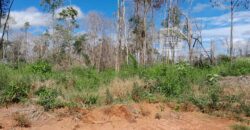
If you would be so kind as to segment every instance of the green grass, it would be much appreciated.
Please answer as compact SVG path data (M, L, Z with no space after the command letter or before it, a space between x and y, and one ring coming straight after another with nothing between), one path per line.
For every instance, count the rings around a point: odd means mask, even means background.
M241 125L236 124L238 125L234 125L230 128L233 130L250 130L250 127L249 126Z
M203 111L214 110L222 107L220 103L225 100L228 104L232 104L231 102L232 98L226 97L222 97L217 75L224 76L234 76L250 74L250 59L238 59L232 63L232 64L224 59L223 62L219 62L218 65L206 67L198 67L192 66L186 63L181 63L173 65L169 64L157 64L145 67L146 66L138 66L135 61L130 65L124 65L119 73L117 73L111 69L100 72L93 68L89 67L77 67L66 70L65 71L52 69L54 66L46 61L40 61L30 64L22 64L17 67L13 67L7 64L0 64L0 90L1 102L18 102L35 97L39 99L37 103L45 107L45 109L51 109L61 105L57 99L59 97L63 98L65 104L76 103L81 106L89 106L98 104L100 99L106 99L105 104L111 104L116 101L108 89L107 90L105 97L100 97L98 92L102 86L106 86L113 80L116 78L125 79L132 78L136 76L145 81L146 85L142 86L135 85L133 89L126 100L132 100L136 102L144 100L151 102L157 101L157 95L160 95L164 97L168 100L179 102L191 102ZM36 95L32 87L35 82L44 83L50 81L54 83L49 86L45 86L46 89L41 93ZM242 108L245 114L249 116L250 104L244 104L242 98L236 101L244 105ZM193 91L193 86L198 86L199 92L198 94ZM152 83L149 81L155 81Z

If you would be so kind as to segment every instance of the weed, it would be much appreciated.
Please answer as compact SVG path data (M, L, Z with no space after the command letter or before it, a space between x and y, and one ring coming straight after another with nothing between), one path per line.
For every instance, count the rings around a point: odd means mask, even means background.
M5 87L0 94L1 95L0 102L3 103L13 103L11 102L17 103L21 101L22 101L28 97L30 89L30 82L28 78L22 78L22 79L14 81L12 81L8 84L9 85Z
M42 74L51 72L52 68L52 66L47 62L49 61L40 60L38 61L32 65L32 71L35 73L42 73Z
M39 99L38 103L43 106L46 111L50 110L51 109L57 108L63 105L61 104L63 103L59 103L61 102L57 100L58 94L58 92L56 90L47 88L43 88L39 89L36 93L36 95L40 96L39 97Z
M90 106L96 104L98 99L98 96L94 95L87 95L84 100L84 104L87 104L85 105Z

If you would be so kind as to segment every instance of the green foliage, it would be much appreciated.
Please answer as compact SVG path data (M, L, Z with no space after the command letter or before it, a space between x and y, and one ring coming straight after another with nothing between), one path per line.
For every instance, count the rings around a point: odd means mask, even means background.
M217 57L219 58L217 59L219 64L222 64L229 63L231 60L230 56L225 55L221 55Z
M250 73L250 61L248 60L237 60L231 64L230 64L220 73L224 76L234 76L245 75Z
M144 91L142 87L141 87L136 83L135 82L131 93L131 95L132 99L136 102L138 102L142 100L143 99L143 95Z
M0 90L1 90L7 87L8 86L8 82L10 82L10 78L8 72L9 74L8 69L6 66L0 64Z
M48 62L43 60L40 60L38 61L31 66L32 68L32 72L35 73L42 73L40 74L50 73L52 71L52 67Z
M30 82L29 78L25 78L24 76L24 78L9 82L7 86L4 87L6 88L3 88L0 94L1 95L0 102L3 103L17 103L24 100L24 99L28 98L29 93L30 89Z
M232 128L231 126L232 130L250 130L250 127L248 126L236 124L237 125L233 125Z
M189 80L188 77L190 70L189 66L185 64L178 64L180 65L172 66L165 66L156 71L156 75L157 73L160 74L155 77L157 82L155 86L156 91L157 91L164 94L167 97L179 97L182 93L183 95L184 91L190 88Z
M46 111L50 110L51 109L57 108L62 106L62 103L57 99L58 95L59 95L57 91L53 89L47 88L42 87L42 88L39 89L36 93L37 96L39 97L38 104L42 105Z
M98 96L96 95L88 95L86 96L85 96L84 100L84 104L87 104L85 105L90 106L96 104L98 100Z
M135 69L139 68L138 67L138 64L136 58L131 54L129 54L129 62L130 66L131 66Z
M46 11L50 12L54 14L56 10L57 9L61 6L63 5L64 1L65 0L41 0L41 4L40 2L41 6L44 6L45 10L48 10Z

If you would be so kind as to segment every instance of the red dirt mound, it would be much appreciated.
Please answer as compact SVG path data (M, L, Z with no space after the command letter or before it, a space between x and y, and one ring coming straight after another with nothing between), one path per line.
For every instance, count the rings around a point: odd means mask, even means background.
M178 112L174 111L165 104L156 104L140 103L142 104L122 105L117 105L109 106L98 108L90 109L90 110L75 108L77 109L64 109L56 110L53 112L45 112L41 111L39 107L35 107L15 105L11 106L8 108L0 108L0 123L3 129L19 129L42 130L185 130L203 130L207 129L216 130L230 129L230 126L238 122L227 119L220 118L211 116L197 112ZM26 112L27 116L31 122L31 127L27 128L22 128L15 125L16 123L12 116L12 114L16 112ZM31 113L41 113L37 116Z

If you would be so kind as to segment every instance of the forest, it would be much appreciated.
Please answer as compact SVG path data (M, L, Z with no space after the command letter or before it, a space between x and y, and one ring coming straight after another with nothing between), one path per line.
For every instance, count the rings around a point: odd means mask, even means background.
M89 130L147 129L152 130L163 129L179 130L183 129L192 130L208 129L215 130L227 129L236 130L250 130L250 25L250 0L107 0L107 4L100 0L87 1L75 0L35 0L36 5L28 8L24 11L20 11L21 5L20 0L0 0L0 120L0 129L33 129L74 130L78 129ZM98 8L105 7L106 11L98 11ZM25 1L21 4L34 4ZM84 3L90 3L93 7L89 5ZM221 28L216 28L219 24Z

